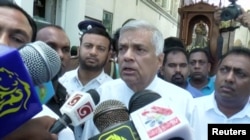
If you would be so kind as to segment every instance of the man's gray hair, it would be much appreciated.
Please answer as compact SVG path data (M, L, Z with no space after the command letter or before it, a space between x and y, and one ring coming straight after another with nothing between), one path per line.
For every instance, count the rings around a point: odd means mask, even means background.
M155 48L155 52L157 56L158 55L162 53L163 52L164 40L162 33L154 26L148 22L143 20L132 20L130 21L123 26L120 30L120 34L121 34L129 30L144 29L145 29L152 32L152 41L151 39L152 44Z

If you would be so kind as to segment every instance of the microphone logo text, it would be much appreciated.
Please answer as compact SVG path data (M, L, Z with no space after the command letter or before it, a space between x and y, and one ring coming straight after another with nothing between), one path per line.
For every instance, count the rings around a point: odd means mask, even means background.
M79 108L77 110L78 115L81 119L85 117L91 113L92 111L93 113L93 108L90 103L91 102L88 102Z
M1 67L0 70L0 117L2 117L8 114L14 113L17 112L22 109L22 106L26 111L27 109L27 104L30 98L31 94L30 90L30 86L28 83L21 79L20 78L18 74L11 71L3 67Z
M76 94L72 99L72 100L68 102L69 107L70 106L73 106L80 100L83 95L79 94Z

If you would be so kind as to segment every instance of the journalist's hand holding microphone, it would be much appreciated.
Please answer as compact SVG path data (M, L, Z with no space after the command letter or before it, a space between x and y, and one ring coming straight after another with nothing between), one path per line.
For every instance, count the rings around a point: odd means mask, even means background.
M3 140L57 140L58 138L59 137L55 134L49 132L50 127L53 125L56 120L56 119L53 118L48 116L42 116L44 117L39 117L32 119L28 121L24 124L18 128L10 134L6 136Z
M3 114L4 110L6 112L14 107L5 108L1 110L2 116L0 119L4 131L1 131L0 135L1 139L4 137L4 140L25 140L29 139L34 140L39 140L70 139L74 139L73 132L68 128L58 135L50 132L49 131L50 127L54 124L55 120L58 116L52 111L44 105L41 105L39 100L35 98L37 93L34 92L33 85L27 82L29 86L26 90L22 90L22 94L19 96L22 96L23 100L26 99L26 94L30 95L28 99L30 106L27 107L28 109L18 111L14 113ZM53 65L52 63L60 62L59 57L54 57L57 56L56 52L44 43L38 41L26 45L18 51L2 45L2 52L0 55L1 60L8 60L9 63L14 61L19 62L19 69L11 69L8 64L2 64L2 67L14 71L20 75L24 75L25 71L27 73L26 67L29 70L30 78L28 74L23 78L22 76L20 79L24 79L23 81L27 80L32 79L35 85L41 83L48 81L59 71L60 65ZM28 62L32 61L30 57L35 56L37 58L32 60L40 64L38 65L32 65ZM44 70L45 64L48 69ZM2 90L2 93L6 93L7 91ZM19 118L14 120L11 118ZM21 68L23 71L19 72ZM0 77L5 75L3 73ZM1 85L5 85L2 82ZM26 64L27 67L23 66ZM50 61L45 61L48 59Z

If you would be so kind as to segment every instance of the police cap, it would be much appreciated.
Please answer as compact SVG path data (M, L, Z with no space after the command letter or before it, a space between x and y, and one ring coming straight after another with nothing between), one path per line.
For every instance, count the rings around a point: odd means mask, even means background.
M105 30L106 30L106 29L103 24L92 20L83 20L85 21L81 21L78 25L79 30L83 32L92 28L97 28L95 27L101 28Z

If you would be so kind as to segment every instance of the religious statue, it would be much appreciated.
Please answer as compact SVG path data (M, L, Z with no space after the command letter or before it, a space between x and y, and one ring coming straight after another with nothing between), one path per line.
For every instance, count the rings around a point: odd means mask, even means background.
M208 33L206 25L203 21L201 21L195 25L194 28L194 39L191 44L187 47L187 52L190 52L192 49L197 48L203 48L207 47L207 33Z

